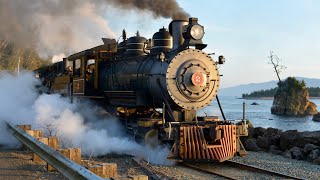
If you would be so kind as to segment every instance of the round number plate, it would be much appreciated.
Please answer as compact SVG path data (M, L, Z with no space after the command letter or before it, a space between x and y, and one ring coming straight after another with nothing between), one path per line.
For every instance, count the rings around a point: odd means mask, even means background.
M201 86L202 85L204 81L204 77L202 73L198 72L197 72L193 74L191 78L191 80L193 84L193 85L197 86Z

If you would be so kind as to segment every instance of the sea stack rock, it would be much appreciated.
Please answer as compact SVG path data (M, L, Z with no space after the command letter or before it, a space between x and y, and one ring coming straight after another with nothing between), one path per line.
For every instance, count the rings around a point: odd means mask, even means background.
M301 82L297 80L293 77L289 77L284 81L279 82L278 85L278 89L274 97L273 105L271 108L271 112L272 114L281 115L296 116L303 115L313 115L318 113L316 104L312 103L314 102L309 101L309 94L307 89L306 89L304 81Z

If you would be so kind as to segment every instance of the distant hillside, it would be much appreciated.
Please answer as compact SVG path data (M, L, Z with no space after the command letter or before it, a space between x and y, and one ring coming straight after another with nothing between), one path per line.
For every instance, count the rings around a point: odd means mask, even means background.
M222 96L234 96L241 97L243 93L244 94L249 94L255 91L264 90L265 90L277 87L277 82L279 81L267 81L269 82L259 83L255 83L240 85L232 87L220 89L219 91L219 95ZM320 79L310 78L300 77L296 77L296 79L300 81L303 80L305 81L307 87L320 87Z
M274 97L276 94L278 90L278 87L276 87L271 89L265 90L261 90L255 91L249 94L242 94L242 98L261 98ZM307 87L307 89L309 93L309 97L315 97L319 98L320 96L320 87Z

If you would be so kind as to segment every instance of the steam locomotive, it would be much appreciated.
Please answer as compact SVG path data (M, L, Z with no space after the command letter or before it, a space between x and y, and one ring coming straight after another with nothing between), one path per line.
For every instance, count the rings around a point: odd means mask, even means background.
M232 158L237 154L244 155L245 151L239 137L248 135L247 124L243 119L238 125L226 120L221 120L216 116L209 116L201 117L196 114L197 110L209 105L216 96L219 86L220 76L217 65L224 63L224 57L220 55L218 61L214 61L211 56L202 51L207 45L202 42L204 34L204 27L199 24L197 18L189 18L189 20L175 20L170 23L169 30L162 28L149 39L140 36L139 32L134 36L127 39L125 30L122 34L123 41L119 43L112 39L102 38L104 44L72 55L60 62L35 70L36 74L50 91L54 93L58 93L71 98L88 98L94 100L107 109L113 109L116 114L126 127L127 131L137 139L152 144L158 141L172 145L168 158L184 161L222 161Z

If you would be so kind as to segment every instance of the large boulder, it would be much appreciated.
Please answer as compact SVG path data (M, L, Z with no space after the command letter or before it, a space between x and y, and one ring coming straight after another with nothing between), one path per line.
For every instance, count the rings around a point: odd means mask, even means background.
M320 122L320 113L318 113L314 115L312 120L315 121L316 121Z
M257 146L260 148L267 150L271 144L270 139L267 138L269 137L263 136L264 137L259 136L256 141Z
M292 153L292 158L295 159L301 160L304 159L303 149L298 147L294 147L290 149L291 155Z
M312 144L320 146L320 131L306 131L302 132L299 132L297 135L295 144L303 149L306 144Z
M296 130L291 130L283 132L280 136L280 149L284 151L292 148L296 145L295 144L298 134L298 131Z
M272 137L280 135L282 132L282 130L274 128L269 127L269 128L266 129L265 136L270 137Z
M251 151L260 151L261 149L257 146L256 139L252 138L254 139L247 139L245 142L245 146L246 150Z
M282 132L283 131L275 128L267 128L264 137L267 137L269 141L269 143L273 145L280 146L280 136Z
M280 146L280 134L278 135L276 135L270 138L270 143L273 145Z
M312 151L320 147L313 144L308 143L308 144L305 145L303 149L305 155L306 154L307 155L308 154Z
M311 162L312 162L316 159L320 157L320 150L319 149L315 149L311 151L307 157L307 160Z
M257 127L255 128L254 129L254 133L253 137L256 138L260 136L262 137L262 135L263 137L266 132L266 129L262 127Z
M304 82L300 82L293 77L289 77L284 81L282 83L282 81L278 83L278 89L274 97L274 99L273 104L271 108L271 112L272 114L283 115L295 116L300 115L313 115L318 113L316 104L313 104L315 103L309 101L309 94L307 89L305 86Z
M315 159L314 158L313 163L320 165L320 157L319 157Z
M282 153L282 157L283 156L287 158L292 159L292 155L290 150L286 150L286 151Z
M278 147L274 145L271 145L269 148L268 152L270 153L279 155L282 154L282 151L278 149Z

